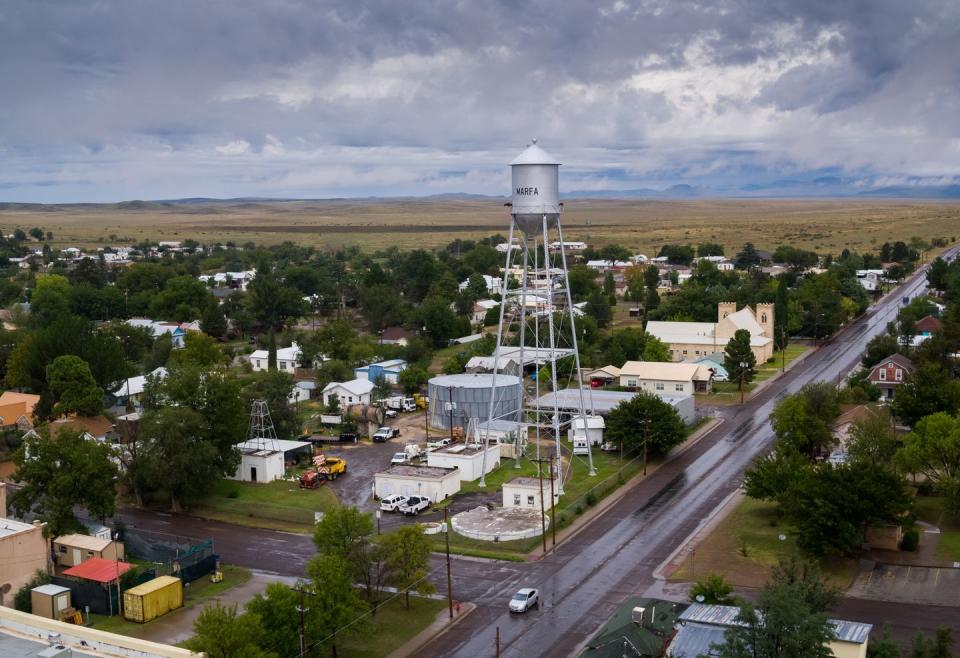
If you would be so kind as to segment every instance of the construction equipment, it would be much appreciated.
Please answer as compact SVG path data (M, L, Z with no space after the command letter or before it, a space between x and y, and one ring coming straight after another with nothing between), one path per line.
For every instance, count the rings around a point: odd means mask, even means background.
M418 393L413 394L413 399L417 408L422 409L427 409L429 405L429 399L428 397Z
M347 462L340 457L326 456L321 452L314 456L313 461L317 473L328 480L334 480L342 474L346 473L347 467Z

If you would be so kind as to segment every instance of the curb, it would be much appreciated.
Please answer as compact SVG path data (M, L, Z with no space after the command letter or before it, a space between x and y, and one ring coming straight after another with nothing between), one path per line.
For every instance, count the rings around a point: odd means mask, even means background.
M689 547L698 545L702 537L697 537L706 529L726 517L733 508L731 504L735 499L743 495L742 489L737 488L727 496L720 503L708 516L704 518L690 534L682 540L679 544L651 573L654 578L663 582L668 578L663 572L676 558L680 553Z
M527 554L527 561L538 561L557 551L564 543L573 538L595 520L601 516L611 507L620 501L634 488L647 478L655 474L658 468L668 463L685 452L722 424L725 419L721 417L714 417L709 420L668 455L668 459L660 463L646 475L641 472L622 485L612 494L605 498L592 508L590 512L579 517L569 526L563 530L558 532L558 539L556 545L550 547L545 553L541 548L535 549ZM561 537L562 533L568 533Z
M477 608L476 604L468 602L461 602L462 610L452 620L448 620L449 610L442 610L437 617L429 626L388 655L388 658L406 658L415 654L422 648L448 631Z

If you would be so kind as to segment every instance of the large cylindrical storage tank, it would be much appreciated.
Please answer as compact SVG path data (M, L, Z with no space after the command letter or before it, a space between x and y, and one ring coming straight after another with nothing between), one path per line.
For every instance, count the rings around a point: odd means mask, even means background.
M554 227L560 212L558 177L560 163L538 146L535 141L527 149L511 162L512 186L511 213L518 227L528 235L542 232L544 215L550 228Z
M489 373L472 373L468 374L445 375L434 377L428 381L431 426L450 430L451 415L447 405L451 401L457 406L453 412L453 426L467 428L471 418L476 418L485 423L490 412L491 396L494 400L493 418L513 421L518 420L518 412L521 396L521 382L518 377L504 374L497 374L495 390L493 384L493 375Z

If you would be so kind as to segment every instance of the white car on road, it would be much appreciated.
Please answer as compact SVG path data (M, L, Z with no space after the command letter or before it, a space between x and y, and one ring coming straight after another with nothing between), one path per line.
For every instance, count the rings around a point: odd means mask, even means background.
M522 613L539 604L539 593L537 589L529 588L522 588L512 598L509 603L509 608L510 612Z

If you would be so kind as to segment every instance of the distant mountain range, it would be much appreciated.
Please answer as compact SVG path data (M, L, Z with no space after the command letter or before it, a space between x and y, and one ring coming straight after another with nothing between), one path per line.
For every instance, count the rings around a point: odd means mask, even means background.
M923 186L919 185L905 185L860 189L847 180L832 176L825 176L807 181L786 179L759 184L749 184L736 188L716 188L678 184L662 189L645 188L617 190L577 190L561 193L564 199L639 199L672 200L722 198L849 198L960 199L960 185ZM0 211L37 211L54 212L71 208L104 207L127 211L170 210L178 207L194 213L217 212L213 209L203 210L202 206L228 206L304 202L377 202L408 201L487 200L504 201L509 197L503 196L462 193L446 193L428 196L293 198L250 197L220 198L198 197L152 200L132 200L114 203L76 203L54 204L0 202Z

